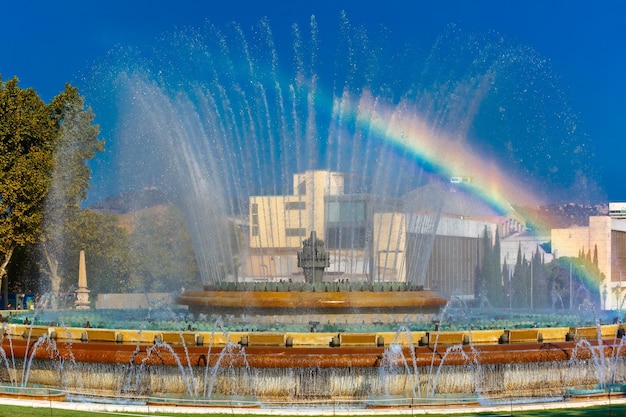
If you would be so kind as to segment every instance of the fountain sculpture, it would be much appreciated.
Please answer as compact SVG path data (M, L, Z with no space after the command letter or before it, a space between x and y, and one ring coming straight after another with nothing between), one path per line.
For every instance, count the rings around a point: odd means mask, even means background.
M317 238L316 232L312 230L310 238L303 241L303 249L298 252L298 267L302 268L304 273L305 282L310 283L321 283L325 268L330 267L330 254L324 251L324 244L323 240Z
M561 114L541 113L541 124L518 116L537 108L524 88L538 89L546 74L534 52L487 41L483 49L474 38L466 44L448 44L463 38L454 27L422 61L420 72L405 53L392 56L372 56L372 51L383 51L343 16L332 83L325 81L317 23L311 18L310 45L294 25L293 76L284 75L268 22L261 21L252 40L235 24L230 37L213 26L168 37L157 53L135 59L125 50L109 71L100 71L93 90L94 110L119 107L118 136L108 158L130 161L110 167L131 188L158 187L184 211L202 278L202 290L186 290L178 299L196 315L193 320L178 320L172 330L150 328L152 315L141 328L66 324L66 319L28 319L29 323L5 324L0 340L2 383L21 388L35 384L90 398L103 393L143 403L225 403L258 407L337 404L358 407L432 405L445 396L447 403L491 403L507 399L564 399L571 388L596 384L613 387L624 380L623 326L559 322L543 326L514 323L477 327L477 319L470 319L461 330L444 330L439 313L451 298L442 291L444 284L469 299L474 297L472 255L467 262L454 264L454 274L467 274L467 279L437 279L428 268L438 232L463 225L469 236L459 236L460 248L476 248L487 222L445 215L438 197L417 203L410 192L434 179L467 174L480 184L502 183L518 197L528 196L530 190L511 181L492 161L501 156L512 177L530 174L525 184L567 182L565 170L552 170L539 160L530 168L519 164L550 146L517 136L522 130L536 140L557 137L573 149L587 149ZM485 164L467 138L496 132L491 161ZM501 199L491 199L494 219L507 213ZM289 331L289 325L305 323L307 331ZM545 94L544 104L560 94ZM584 162L580 152L572 161ZM208 321L215 327L198 329Z
M380 314L409 314L435 317L448 300L446 296L438 292L421 288L410 288L404 284L391 285L382 299L380 290L384 291L384 286L378 286L378 291L374 291L374 286L359 284L353 286L349 282L337 283L323 282L324 270L330 265L328 252L324 251L324 241L316 237L316 232L312 230L310 238L304 240L302 250L297 253L298 267L302 268L305 282L301 285L290 282L281 282L267 288L267 283L261 289L254 285L238 284L221 288L206 287L204 291L187 291L178 297L178 303L189 306L190 311L195 314L227 314L233 319L242 320L242 316L254 315L254 321L258 323L275 320L275 314L286 315L291 321L306 322L335 321L342 316L354 315L361 321L370 321L380 318Z

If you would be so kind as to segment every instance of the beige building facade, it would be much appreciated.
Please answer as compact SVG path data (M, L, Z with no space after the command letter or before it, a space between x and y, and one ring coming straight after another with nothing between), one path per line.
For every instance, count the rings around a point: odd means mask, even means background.
M374 230L383 229L383 233L374 233L374 246L376 253L374 264L379 278L384 281L408 282L416 286L442 291L448 294L467 299L473 298L476 267L482 257L482 237L486 229L490 236L495 236L496 223L485 220L462 219L439 213L383 213L375 215Z
M600 294L608 294L602 301L604 309L612 309L623 308L624 298L626 294L626 219L609 216L590 216L588 227L580 227L557 229L552 229L551 235L552 245L552 251L555 258L562 257L578 257L581 251L594 253L597 247L598 261L598 267L604 278L600 285Z
M366 239L369 203L370 198L366 195L356 196L348 196L344 195L345 175L337 172L317 170L293 174L293 194L284 196L254 196L249 199L250 234L249 239L249 255L242 272L250 280L264 281L273 280L302 280L303 276L297 265L297 252L302 247L302 243L314 230L318 238L326 241L326 250L331 253L331 265L326 271L328 279L350 279L360 281L368 281L370 266L367 261L370 257L363 254L368 250L362 242Z
M482 258L482 240L485 229L493 239L497 229L502 238L525 230L525 220L513 209L498 212L481 202L463 182L429 184L399 199L363 194L345 194L346 177L343 173L324 171L309 171L293 175L293 194L284 196L250 196L250 239L248 260L242 263L244 279L261 281L270 280L304 280L297 266L297 252L313 230L325 243L325 248L330 254L330 267L326 269L325 281L348 280L352 282L405 282L413 286L434 289L453 295L471 299L474 293L476 267Z

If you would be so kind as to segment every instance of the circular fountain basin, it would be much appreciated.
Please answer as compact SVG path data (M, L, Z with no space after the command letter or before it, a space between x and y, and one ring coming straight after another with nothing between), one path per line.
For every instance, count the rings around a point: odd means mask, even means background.
M0 397L8 397L16 399L26 400L49 401L66 401L67 397L66 393L62 390L45 387L29 386L28 387L0 385Z
M175 402L178 397L205 406L211 398L225 398L236 393L238 399L255 399L247 405L269 404L273 401L308 404L345 400L361 406L393 406L394 401L372 401L383 398L404 398L399 405L417 402L432 405L445 402L458 405L461 400L473 403L475 398L464 395L474 392L477 379L485 380L481 396L491 401L514 396L533 398L561 398L566 395L564 381L573 362L580 362L587 375L599 357L622 362L626 352L616 335L619 325L604 325L592 332L586 328L528 329L517 332L509 329L451 332L434 332L322 333L216 332L127 330L8 325L0 344L6 355L12 355L8 362L19 364L14 375L22 375L21 369L27 369L28 382L51 388L68 379L62 375L69 372L81 389L96 392L108 391L114 396L138 398L138 394L128 388L128 382L141 381L151 398L167 393L167 397L155 401ZM589 340L576 338L594 336L604 339ZM116 393L121 387L126 387L124 393ZM576 380L571 387L581 386ZM201 396L208 390L210 397ZM610 395L624 395L621 391Z
M427 290L411 291L292 291L244 291L211 290L207 291L191 291L183 293L177 300L180 304L189 306L190 311L194 313L229 314L233 315L250 314L260 315L293 314L338 314L349 313L370 314L391 313L436 314L450 300L439 292Z
M603 357L626 356L621 339L589 340L565 340L573 328L552 329L542 341L510 337L504 344L498 334L515 335L509 330L490 330L469 332L429 332L327 333L289 333L243 332L232 333L143 331L104 329L85 329L38 326L10 325L0 345L6 352L12 352L16 358L30 356L36 359L48 359L62 357L80 362L155 364L175 367L184 360L190 366L214 365L218 359L227 361L228 365L258 368L324 368L377 367L385 353L397 356L402 363L411 366L426 366L442 364L457 366L465 365L474 357L480 357L480 364L503 364L569 361L575 356L578 360L591 359L599 355ZM231 354L226 360L222 356L222 351L234 348L245 351L245 355ZM602 326L608 333L615 329L615 325ZM51 354L50 345L54 347Z

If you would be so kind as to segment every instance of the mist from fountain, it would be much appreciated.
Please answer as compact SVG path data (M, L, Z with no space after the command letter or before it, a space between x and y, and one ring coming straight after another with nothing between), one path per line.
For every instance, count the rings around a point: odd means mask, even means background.
M547 64L532 50L509 45L496 36L478 40L451 26L431 51L415 51L377 45L377 35L355 27L343 14L332 68L315 18L311 18L308 35L294 24L291 57L278 48L268 21L260 21L250 35L236 24L224 29L211 26L166 35L152 50L115 50L97 72L89 97L96 111L114 109L119 115L109 129L116 134L106 157L110 171L99 175L117 179L116 189L122 191L156 187L166 193L185 213L204 285L218 284L232 277L249 252L247 236L234 231L238 220L249 213L249 196L293 196L292 174L323 169L346 174L345 194L377 195L375 211L401 213L398 198L438 176L446 182L451 175L471 175L492 195L506 192L531 202L531 187L540 183L572 185L581 178L568 177L567 171L544 167L555 162L536 158L551 147L549 139L567 137L568 146L576 146L587 139L570 127L576 120L555 110L562 97ZM331 267L376 281L376 272L359 252L370 253L376 241L381 252L392 253L401 236L372 224L363 237L341 236L343 251L332 251ZM422 286L438 218L435 214L428 225L419 223L425 218L407 217L415 234L431 237L414 249L414 261L405 267L410 283ZM281 237L268 233L258 252L271 253L270 248L281 246ZM288 276L292 272L286 264L262 271L263 278ZM576 164L587 165L585 152L569 163L572 172L583 172ZM287 221L277 212L268 210L265 224ZM290 224L284 228L312 230L311 224ZM102 192L112 185L95 182L94 193ZM517 128L522 124L528 131L523 136ZM533 159L533 167L520 162Z
M621 389L624 374L623 339L613 344L601 341L593 342L584 339L575 344L571 360L565 363L528 363L496 364L484 363L483 350L471 342L447 345L439 341L439 330L432 331L428 347L413 341L413 333L407 328L398 329L391 343L382 348L378 365L365 368L323 368L312 366L281 368L251 367L247 359L248 348L232 341L229 334L216 323L214 329L223 333L229 341L214 348L213 336L204 347L193 346L194 355L182 334L177 348L155 337L154 344L136 344L134 357L122 364L74 362L71 339L62 343L49 333L36 339L22 360L11 352L12 338L2 345L5 369L12 363L13 387L27 387L34 383L66 390L74 401L108 401L101 393L112 391L120 404L149 402L168 404L174 402L191 405L218 404L224 402L246 406L289 406L295 404L318 405L345 402L346 406L416 404L460 404L477 403L492 405L504 402L557 401L567 394L576 395L578 385L586 387L595 380L600 381L596 390ZM161 363L165 357L172 357L176 363L170 367ZM34 359L36 351L45 351L48 359ZM516 350L511 355L523 354L523 350ZM445 323L439 322L439 326L445 328ZM423 356L429 351L430 359ZM204 353L198 358L198 350Z
M29 351L25 352L24 357L20 358L15 355L13 348L13 341L10 335L7 323L3 323L0 338L0 347L6 339L8 342L8 352L4 347L0 348L1 359L7 372L9 385L13 387L27 387L29 382L30 371L34 358L37 349L42 345L49 352L54 364L58 375L62 375L65 362L60 360L59 352L56 345L56 341L47 334L41 335L33 335L33 326L42 310L37 307L32 313L30 320L26 317L24 322L30 324L23 336L27 341L28 345L32 343L32 348L29 356ZM51 301L51 294L47 293L42 295L41 300L42 306ZM68 361L70 366L76 363L71 353ZM62 381L60 385L65 388L68 384ZM71 352L71 339L68 343ZM80 383L74 385L80 387Z
M115 192L158 187L184 211L205 286L225 282L224 269L234 271L249 249L245 236L232 230L248 212L247 198L258 195L293 195L292 174L319 169L347 174L346 193L379 195L379 211L401 212L398 199L433 178L470 173L494 192L508 190L532 201L530 189L539 182L575 188L588 161L584 151L568 164L573 174L557 169L537 156L554 145L550 141L558 137L573 148L587 149L584 136L576 133L574 118L561 112L561 95L544 61L528 48L511 47L498 37L488 40L465 39L459 28L451 28L428 54L417 56L406 50L390 52L376 45L376 37L354 27L343 15L334 69L324 68L326 58L315 19L311 19L308 43L298 26L293 26L293 55L285 66L268 22L261 22L251 36L235 24L228 35L214 26L172 34L148 53L120 52L99 74L90 98L98 115L110 105L120 114L113 125L103 127L115 133L109 158L111 172L98 174L119 180ZM350 397L360 399L385 395L401 395L406 398L433 397L440 391L480 393L484 387L505 391L501 367L483 368L478 354L459 345L447 346L436 366L437 330L430 366L418 367L411 332L407 326L397 329L396 340L384 349L380 369L330 369L312 368L266 369L258 373L247 364L246 349L231 340L221 349L216 363L195 369L182 336L183 354L175 352L170 344L158 341L148 348L141 362L124 365L95 364L93 370L75 369L81 384L91 374L108 379L105 384L126 395L177 391L193 399L217 396L261 395L303 401ZM426 236L415 249L415 263L405 266L413 285L424 284L425 259L431 249L440 212L426 218L408 217L414 233ZM357 259L355 237L349 236L344 253L333 253L333 265L346 265L347 272L373 276L374 271ZM391 252L399 238L397 232L372 229L366 233L363 251L367 253L375 242L388 242L387 252ZM163 352L177 358L176 372L149 362ZM468 321L461 298L444 308L438 329L450 318L449 311L455 309ZM455 355L465 359L465 366L447 367L445 361ZM31 357L25 359L21 381L29 382ZM279 244L278 238L270 235L261 252ZM522 364L521 379L537 370L530 365ZM411 357L406 357L399 339L407 338ZM14 358L3 350L3 362L8 370ZM53 346L56 342L44 336L35 344ZM279 221L276 211L270 213L266 222ZM230 364L238 360L247 365L234 369ZM210 338L206 358L214 352ZM523 178L524 185L510 180L514 177ZM311 228L309 224L296 224L294 228ZM540 141L529 146L529 136ZM288 275L278 268L274 276ZM520 164L529 158L535 165ZM488 142L498 136L503 142ZM526 136L518 127L527 126ZM484 146L484 155L475 150ZM89 384L103 386L100 380Z
M397 377L399 373L403 373L408 381L413 398L434 398L438 392L438 384L442 370L448 366L446 360L450 354L455 354L463 358L467 368L466 374L471 376L473 389L469 391L479 398L481 393L479 383L481 379L481 372L480 355L473 347L469 340L469 353L465 350L464 343L443 346L443 351L439 346L439 329L442 324L440 320L435 330L427 335L424 344L429 345L432 350L430 365L418 367L415 348L419 345L413 341L411 330L403 326L397 330L393 341L384 351L380 365L380 386L389 388L392 384L388 380L390 376ZM407 358L404 352L409 352L411 356ZM463 386L465 382L459 382L459 386ZM391 395L387 390L386 395ZM437 357L438 363L434 362ZM409 348L404 350L403 346Z
M447 346L440 363L440 364L437 368L432 381L432 387L430 392L430 396L434 396L438 385L439 378L446 362L447 357L451 354L455 353L461 355L466 361L468 369L468 373L473 382L474 388L473 392L479 399L481 396L481 390L479 384L481 372L480 371L481 368L479 355L477 353L473 348L471 351L471 356L466 353L462 344Z
M388 387L392 384L386 383L387 377L392 374L396 374L398 369L398 365L403 368L408 377L413 398L418 398L422 396L421 387L419 380L419 373L416 362L413 360L413 365L409 366L407 359L404 355L402 348L402 344L398 343L398 338L402 335L406 335L411 354L414 355L414 346L411 333L407 328L400 328L397 332L393 342L385 350L383 354L379 370L381 383L382 387ZM389 391L385 394L389 395Z
M593 366L590 368L595 372L597 380L597 387L602 390L607 389L609 385L614 384L617 370L619 364L623 365L623 359L619 356L624 344L621 339L618 345L612 349L609 355L606 351L601 339L596 346L586 339L582 339L577 344L571 362L571 379L579 377L577 374L579 362L586 360L591 360ZM579 359L580 351L591 352L591 359Z

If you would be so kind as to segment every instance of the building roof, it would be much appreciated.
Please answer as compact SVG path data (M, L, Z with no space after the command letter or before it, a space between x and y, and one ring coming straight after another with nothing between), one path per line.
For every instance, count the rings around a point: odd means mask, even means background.
M424 186L416 189L404 195L404 207L406 212L439 212L444 215L464 217L483 218L500 217L516 211L507 201L501 201L495 204L480 196L486 195L485 191L474 184L434 181Z

